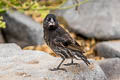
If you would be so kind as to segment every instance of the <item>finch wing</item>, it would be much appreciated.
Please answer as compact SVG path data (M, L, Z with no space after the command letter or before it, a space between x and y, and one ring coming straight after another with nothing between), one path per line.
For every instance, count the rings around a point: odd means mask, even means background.
M73 50L79 51L83 53L84 53L83 48L84 47L80 46L74 39L74 42L66 47Z
M81 52L85 52L83 51L83 47L81 46L73 39L72 38L69 34L66 34L61 37L59 37L57 36L54 40L54 41L56 45L64 47L72 50L76 50Z

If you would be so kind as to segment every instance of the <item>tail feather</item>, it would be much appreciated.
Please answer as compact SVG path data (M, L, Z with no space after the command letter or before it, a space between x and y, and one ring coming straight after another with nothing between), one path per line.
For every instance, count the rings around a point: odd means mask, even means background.
M90 65L90 62L88 61L86 56L85 56L81 53L77 53L79 52L76 53L77 57L79 57L88 65Z

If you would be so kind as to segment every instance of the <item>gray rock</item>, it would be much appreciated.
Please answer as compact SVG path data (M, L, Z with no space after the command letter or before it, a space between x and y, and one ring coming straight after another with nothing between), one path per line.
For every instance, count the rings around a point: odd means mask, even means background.
M120 80L120 58L111 58L113 59L108 59L102 60L98 62L101 67L105 73L108 78L108 80Z
M5 41L1 32L1 28L0 30L0 43L4 43Z
M110 58L119 57L120 59L120 41L109 41L107 42L102 42L97 44L95 50L96 50L98 55L103 57Z
M0 57L4 58L13 56L17 54L22 54L20 53L22 50L19 46L14 43L10 43L8 44L0 44Z
M75 8L68 9L62 10L57 10L53 12L52 10L52 12L58 16L59 16L65 19L65 20L68 24L71 29L79 34L80 34L86 37L90 38L94 38L102 40L103 40L120 39L120 14L119 16L120 12L120 0L90 0L84 4L80 5L78 8L78 10L75 10ZM73 5L73 2L71 2L76 0L68 0L67 3L66 3L62 6L65 7ZM79 0L82 1L86 1L84 0Z
M42 24L40 24L36 22L29 17L21 13L15 11L11 12L9 11L5 14L3 14L4 19L7 25L7 27L3 30L7 41L9 42L16 43L22 47L26 46L35 45L39 45L40 43L40 46L43 42L43 31Z
M17 49L13 49L11 50L15 50L12 56L10 54L9 57L2 58L3 55L0 55L0 79L3 80L107 80L105 75L101 68L100 67L94 60L90 60L91 63L93 63L92 66L94 67L90 68L82 61L74 61L79 63L79 65L70 66L66 66L62 65L61 67L65 68L67 71L68 72L62 71L50 71L49 69L57 66L61 60L61 58L56 58L51 56L47 53L42 52L38 51L26 50L20 50L20 52L16 52ZM3 53L7 55L8 55L8 51L9 52L12 54L11 52L6 49L6 53ZM65 63L68 63L69 61L70 60L66 60ZM14 54L15 52L16 54L16 55ZM1 47L0 49L1 51Z
M21 47L14 43L2 43L1 45L0 43L0 48L1 50L9 48L10 49L22 50Z

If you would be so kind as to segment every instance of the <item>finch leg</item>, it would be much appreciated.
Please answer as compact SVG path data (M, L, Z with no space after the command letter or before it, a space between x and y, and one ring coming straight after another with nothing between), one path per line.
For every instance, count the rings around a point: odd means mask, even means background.
M76 65L79 63L74 63L73 61L73 57L71 60L71 63L64 64L65 66Z
M66 60L63 58L61 59L63 59L57 67L58 68L49 69L52 71L62 70L66 72L67 72L66 69L62 68L60 68L61 64Z

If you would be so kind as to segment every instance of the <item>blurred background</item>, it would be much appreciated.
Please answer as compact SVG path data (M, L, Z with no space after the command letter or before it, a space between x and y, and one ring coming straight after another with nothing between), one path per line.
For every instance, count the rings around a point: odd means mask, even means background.
M47 14L52 13L56 15L58 20L59 20L60 25L65 29L70 32L71 36L76 39L79 44L84 48L88 57L93 58L97 60L101 59L105 59L103 57L99 57L93 50L95 45L98 41L93 37L87 38L87 34L89 35L89 32L83 30L82 28L83 27L87 28L84 25L82 26L84 20L82 20L82 17L81 17L83 13L85 13L83 17L86 16L87 16L87 14L83 8L83 12L80 8L79 10L79 6L81 9L84 5L87 8L86 2L87 4L88 0L79 1L79 0L72 1L62 0L23 0L2 0L1 2L0 0L1 23L0 22L1 32L1 38L0 42L3 43L16 43L22 47L23 49L38 50L47 52L53 55L54 56L56 56L44 43L43 38L43 28L42 24L43 20ZM80 31L76 29L76 28L82 29L80 30ZM87 33L86 35L83 34ZM79 28L79 26L82 27ZM86 24L88 25L87 22ZM81 8L80 6L81 4ZM81 15L79 15L80 13ZM80 25L78 24L82 24Z
M15 43L19 45L23 50L30 50L43 51L53 56L58 57L54 53L45 43L43 39L43 26L42 24L44 19L47 14L51 13L56 15L58 20L60 24L65 30L69 32L72 37L81 45L86 53L85 54L89 59L93 59L97 61L103 61L103 63L105 59L111 59L104 63L105 64L111 62L111 66L116 65L113 63L118 63L118 64L115 70L119 70L118 67L120 67L120 60L117 59L120 58L120 4L119 6L120 2L119 0L0 0L0 44L9 43ZM116 72L118 73L114 73L116 77L120 76L120 72ZM120 80L120 79L112 77L114 79L108 79L111 80ZM106 74L109 76L112 74ZM105 67L104 69L108 68L109 67ZM105 73L107 73L106 70Z

